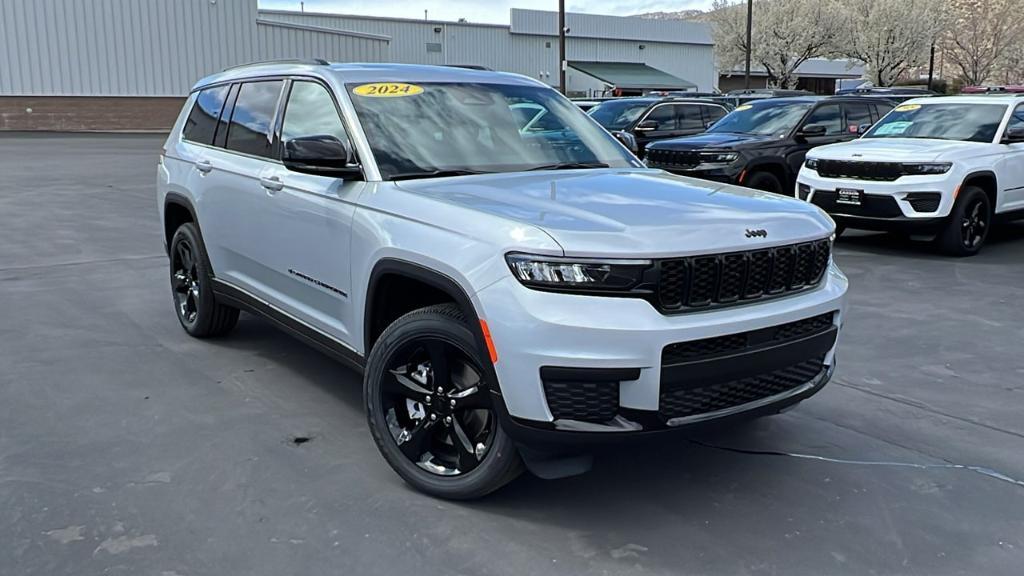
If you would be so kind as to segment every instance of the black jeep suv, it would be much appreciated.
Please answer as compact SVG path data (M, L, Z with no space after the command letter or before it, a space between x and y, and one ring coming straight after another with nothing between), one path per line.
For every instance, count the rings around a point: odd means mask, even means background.
M778 193L792 194L797 174L809 148L855 139L893 107L892 103L877 98L808 96L757 100L739 106L700 135L659 141L647 146L646 162L649 167L662 169L678 174L716 181L739 184L752 188Z
M647 145L656 141L701 133L710 125L725 116L730 111L726 105L712 101L690 98L637 97L607 100L588 110L590 116L611 133L624 132L632 135L636 142L637 154L642 158Z

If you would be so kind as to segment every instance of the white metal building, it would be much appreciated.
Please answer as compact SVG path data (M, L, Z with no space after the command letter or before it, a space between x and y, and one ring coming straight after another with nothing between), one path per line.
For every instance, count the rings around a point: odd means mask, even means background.
M190 86L199 78L232 65L266 59L319 57L332 61L383 61L432 64L472 64L531 76L555 86L558 82L557 13L512 9L509 25L497 25L258 10L256 0L1 0L0 5L0 129L108 130L161 129L169 126ZM567 50L569 90L581 93L611 89L635 89L621 84L657 76L662 87L711 90L716 82L712 41L707 24L569 13ZM594 69L607 77L597 79Z

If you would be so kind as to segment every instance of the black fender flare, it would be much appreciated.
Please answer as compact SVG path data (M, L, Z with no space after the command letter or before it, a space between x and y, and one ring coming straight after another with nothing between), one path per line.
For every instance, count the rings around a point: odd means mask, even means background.
M407 277L424 283L443 292L452 298L467 320L470 329L480 350L488 351L488 342L484 335L478 314L466 290L454 279L444 273L410 261L387 257L376 262L369 277L364 307L363 328L364 354L369 357L371 350L372 319L378 285L382 277L390 274ZM488 378L495 383L497 389L491 391L500 397L500 384L492 362L483 362ZM503 401L499 401L500 406L504 409Z
M162 216L161 227L164 231L165 247L165 253L170 251L169 235L174 231L166 230L165 220L168 207L172 205L180 206L185 209L190 213L192 221L197 231L200 240L203 244L204 250L206 245L203 236L197 213L191 200L183 194L175 192L168 192L165 197L164 202L164 211Z

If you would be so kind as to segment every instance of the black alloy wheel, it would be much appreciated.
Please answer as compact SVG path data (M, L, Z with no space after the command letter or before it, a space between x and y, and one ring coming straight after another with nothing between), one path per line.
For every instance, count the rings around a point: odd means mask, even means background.
M428 472L442 476L455 476L472 471L486 456L494 433L495 419L483 384L482 369L457 345L440 337L429 337L410 342L393 353L381 390L382 394L381 405L384 409L391 436L407 459Z
M187 326L194 326L198 317L201 299L201 292L200 281L198 276L197 261L194 247L185 241L180 241L175 245L175 249L171 255L172 261L171 267L172 271L171 279L174 299L180 320Z
M968 185L962 187L956 201L943 229L936 238L936 242L943 252L955 256L971 256L977 254L983 246L991 229L993 216L990 199L984 191L976 186Z
M367 360L364 381L364 398L370 430L381 454L392 468L408 483L418 490L438 497L463 500L481 497L505 485L521 473L523 465L516 446L500 425L497 402L504 402L492 382L493 372L484 369L490 358L480 347L459 307L453 304L438 304L410 312L394 321L374 343Z
M219 302L213 290L212 273L208 258L195 225L191 223L185 223L176 230L171 240L169 249L170 263L170 281L176 314L182 327L192 336L202 338L224 335L231 331L237 323L240 311L236 308Z
M971 202L961 220L961 240L964 246L968 250L977 250L983 242L987 234L989 223L989 213L987 202L980 198L976 198Z

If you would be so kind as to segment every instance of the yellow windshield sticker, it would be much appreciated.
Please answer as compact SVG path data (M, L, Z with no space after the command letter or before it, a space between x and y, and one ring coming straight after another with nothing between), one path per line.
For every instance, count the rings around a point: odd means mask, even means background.
M916 110L922 107L920 104L905 104L907 105L902 105L895 108L895 111L900 112L906 112Z
M373 83L361 85L353 89L353 93L357 95L369 97L402 97L420 94L424 91L422 87L413 84L385 82L383 83Z
M752 106L748 104L749 105L742 105L735 108L735 111L742 111L747 110L752 108Z

